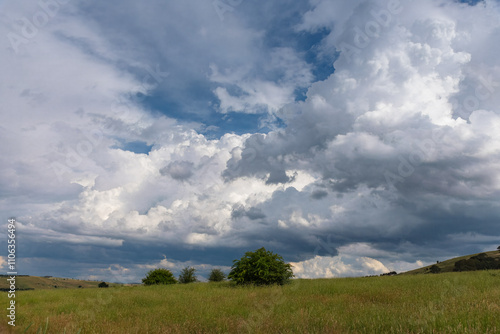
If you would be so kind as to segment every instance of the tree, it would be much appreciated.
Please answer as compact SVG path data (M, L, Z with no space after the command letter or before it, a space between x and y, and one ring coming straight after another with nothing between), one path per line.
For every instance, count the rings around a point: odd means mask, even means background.
M212 269L208 279L211 282L219 282L224 280L225 279L225 275L221 269Z
M169 284L173 284L177 283L177 281L170 270L162 268L160 268L149 271L146 277L142 279L143 284L148 285Z
M261 248L253 252L246 252L244 256L239 260L234 260L231 272L229 273L228 278L239 284L269 285L274 284L282 285L289 282L290 279L294 276L290 264L285 263L281 256L268 251L264 248Z
M103 281L104 282L99 283L98 287L101 288L108 288L109 286L107 283Z
M181 273L179 276L179 282L184 284L196 282L198 281L196 276L195 273L196 269L191 267L184 267L186 268L182 269Z
M500 246L498 246L497 249L498 250L500 251Z

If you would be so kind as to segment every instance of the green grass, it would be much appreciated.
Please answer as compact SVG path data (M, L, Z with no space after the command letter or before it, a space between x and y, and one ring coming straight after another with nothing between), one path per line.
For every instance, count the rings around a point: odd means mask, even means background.
M292 284L282 287L235 287L228 283L199 283L186 285L119 287L104 289L81 289L20 291L17 295L17 325L14 333L22 333L31 324L26 333L43 333L48 320L47 333L163 333L482 333L500 333L500 271L477 272L449 273L433 275L404 275L384 277L304 280L295 280ZM0 332L9 332L5 325Z
M27 289L60 289L77 288L80 286L83 288L97 288L100 282L96 281L91 281L79 280L68 278L49 277L27 276L16 276L16 287L18 290ZM0 282L0 288L3 289L10 287L7 281L7 276L2 276ZM110 283L111 286L119 284Z

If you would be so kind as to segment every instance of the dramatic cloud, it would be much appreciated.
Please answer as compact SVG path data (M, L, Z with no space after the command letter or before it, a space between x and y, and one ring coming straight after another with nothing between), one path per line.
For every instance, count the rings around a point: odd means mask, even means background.
M496 248L500 234L498 227L500 188L500 66L497 55L500 43L500 10L498 0L463 3L456 1L330 1L224 2L198 1L167 3L153 0L139 4L131 1L3 1L0 17L1 59L0 167L1 211L4 218L15 216L18 221L20 269L23 273L138 282L149 269L162 266L177 272L186 265L195 266L204 278L213 267L229 271L232 260L262 246L279 253L292 263L298 277L358 276L408 270L453 256Z

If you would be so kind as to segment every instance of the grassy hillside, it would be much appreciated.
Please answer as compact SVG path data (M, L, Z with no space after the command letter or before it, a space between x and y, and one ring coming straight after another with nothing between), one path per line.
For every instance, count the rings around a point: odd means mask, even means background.
M199 283L183 285L118 287L105 289L64 289L22 291L18 293L17 325L15 330L7 328L5 319L0 325L0 333L22 333L31 324L26 333L42 333L47 325L47 333L150 333L424 333L500 333L500 271L482 271L478 272L446 273L437 275L403 275L383 277L301 280L294 280L292 284L282 287L235 287L228 283Z
M70 288L97 288L100 282L94 281L89 281L79 280L67 278L47 277L29 276L16 276L16 287L18 290L33 289L47 289ZM8 283L6 280L7 276L1 276L0 283L0 289L4 289L8 288Z
M464 256L454 258L444 261L440 262L436 264L441 270L442 273L447 272L453 272L453 270L457 261L470 259L470 258L479 254L479 253L476 254L472 254ZM409 271L402 274L423 274L428 273L431 266L427 266L421 268ZM500 259L500 251L497 250L495 251L484 252L487 256Z

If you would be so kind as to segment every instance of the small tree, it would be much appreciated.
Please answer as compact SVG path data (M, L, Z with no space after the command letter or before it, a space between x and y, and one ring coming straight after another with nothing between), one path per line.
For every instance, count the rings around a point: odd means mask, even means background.
M225 279L225 275L221 269L212 269L212 270L208 278L209 282L219 282L224 280Z
M103 281L104 282L99 283L98 287L101 288L108 288L109 286L107 283Z
M228 278L239 284L269 285L274 284L282 285L288 282L294 276L290 264L285 263L281 256L268 251L264 248L261 248L253 252L246 252L244 256L239 260L234 260L231 272L229 273Z
M196 282L198 281L196 276L195 273L196 269L191 267L184 267L186 268L182 269L181 273L179 276L179 282L184 284Z
M497 249L498 250L500 251L500 246L498 246Z
M167 269L161 268L160 268L149 271L146 277L142 279L143 284L147 285L168 284L173 284L177 283L177 282L171 271Z

